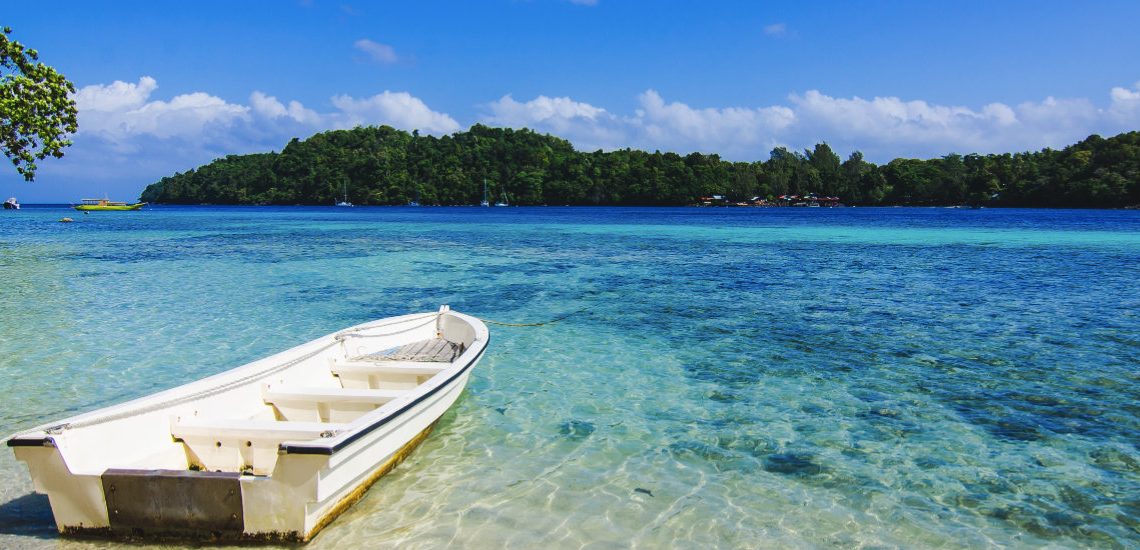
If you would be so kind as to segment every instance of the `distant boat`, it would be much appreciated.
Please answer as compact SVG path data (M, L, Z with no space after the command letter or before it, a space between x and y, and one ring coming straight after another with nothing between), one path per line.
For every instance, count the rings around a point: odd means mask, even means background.
M344 196L343 200L335 203L335 206L340 207L354 207L353 203L349 202L347 198L347 184L345 181L344 186Z
M500 207L505 207L509 205L506 192L502 189L500 201L496 202L493 206Z
M488 197L486 177L483 180L483 198L479 206L485 207L489 207L490 203L489 204Z
M15 197L11 197L6 200L3 205L3 209L13 209L17 210L20 209L20 205Z
M26 463L37 490L48 495L58 531L66 535L169 539L287 542L305 542L362 496L376 480L399 464L429 433L434 425L461 395L490 338L484 322L442 306L439 311L393 317L347 328L263 359L182 386L23 431L7 440L18 459Z
M148 203L142 202L133 204L129 204L125 202L119 202L111 201L107 198L99 199L85 199L81 199L81 204L72 206L72 208L82 211L123 211L138 210Z

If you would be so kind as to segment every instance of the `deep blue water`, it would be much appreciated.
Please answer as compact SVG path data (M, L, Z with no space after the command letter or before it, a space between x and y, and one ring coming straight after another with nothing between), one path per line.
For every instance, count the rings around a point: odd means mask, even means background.
M1140 534L1140 211L881 209L149 207L141 212L80 214L57 206L0 212L0 392L0 425L6 433L199 378L357 322L448 305L496 321L529 323L575 313L559 323L529 329L492 325L492 346L459 404L423 447L313 543L314 548L346 544L502 546L795 547L1137 547ZM56 546L49 514L9 452L0 455L0 546Z

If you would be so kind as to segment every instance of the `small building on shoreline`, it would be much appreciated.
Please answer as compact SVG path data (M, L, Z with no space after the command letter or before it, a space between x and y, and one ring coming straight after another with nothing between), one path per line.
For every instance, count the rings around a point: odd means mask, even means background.
M696 206L711 206L768 207L839 207L844 206L841 202L839 197L833 196L823 196L811 193L804 195L782 195L771 200L756 196L748 200L734 201L723 195L713 195L700 198Z

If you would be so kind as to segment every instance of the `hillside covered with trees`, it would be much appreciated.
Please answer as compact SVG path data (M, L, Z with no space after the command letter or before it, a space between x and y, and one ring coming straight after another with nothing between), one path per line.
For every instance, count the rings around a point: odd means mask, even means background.
M766 161L729 163L715 154L658 152L631 150L578 152L564 139L529 131L475 125L467 131L439 138L400 131L387 126L321 132L305 140L292 139L281 152L227 156L193 170L161 179L144 190L140 200L155 203L192 204L289 204L330 205L342 198L345 188L350 202L360 205L402 205L414 200L425 205L479 204L485 180L492 201L506 196L513 205L684 205L697 203L700 197L723 195L733 200L809 194L837 196L848 205L977 205L1043 207L1121 207L1140 204L1140 132L1130 132L1106 139L1096 135L1063 149L1010 154L951 154L936 159L896 159L882 166L867 162L858 150L843 161L825 142L801 153L776 147Z

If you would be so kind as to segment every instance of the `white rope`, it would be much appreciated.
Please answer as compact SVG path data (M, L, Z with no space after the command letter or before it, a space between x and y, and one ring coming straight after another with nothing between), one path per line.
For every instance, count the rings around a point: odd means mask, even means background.
M374 325L356 328L349 331L338 333L333 337L338 341L342 341L346 338L351 337L365 338L370 337L380 337L389 336L406 333L422 327L432 323L438 315L434 313L428 316L416 318L406 319L400 322L412 321L425 318L430 319L426 322L403 330L392 332L387 332L379 334L356 334L358 332L380 327L387 325Z
M271 368L207 389L156 403L144 407L124 411L110 415L68 423L53 427L60 431L64 429L86 427L146 414L152 412L187 402L223 393L244 384L270 375L309 359L337 344L337 341L333 341L305 355L277 365Z

